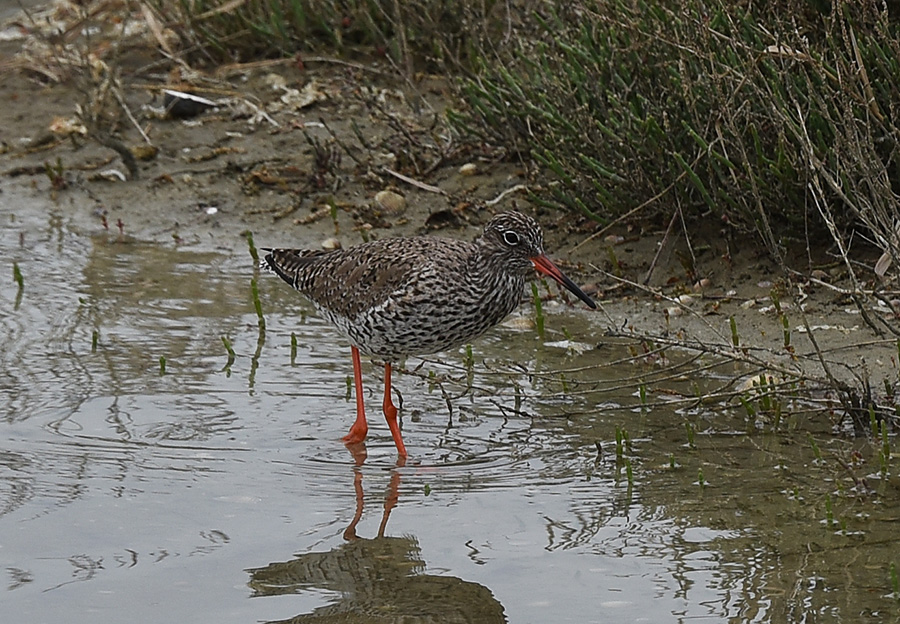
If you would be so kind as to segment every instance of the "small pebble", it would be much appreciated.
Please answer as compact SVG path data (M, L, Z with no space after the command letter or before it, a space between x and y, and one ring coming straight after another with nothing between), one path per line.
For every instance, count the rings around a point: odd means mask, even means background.
M473 163L468 163L461 166L459 170L460 175L469 176L475 175L478 171L477 165Z
M158 149L156 146L143 144L129 148L135 158L141 161L149 161L155 158L158 153Z

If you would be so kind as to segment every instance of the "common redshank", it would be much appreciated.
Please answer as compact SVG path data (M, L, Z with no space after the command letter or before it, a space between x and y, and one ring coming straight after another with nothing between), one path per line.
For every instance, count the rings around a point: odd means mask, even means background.
M383 412L400 456L407 456L391 394L391 364L409 356L432 354L467 343L501 321L520 304L526 277L536 269L573 293L593 309L597 305L544 254L542 230L533 219L519 212L505 212L491 219L475 242L424 236L387 238L344 249L328 251L287 249L267 249L261 267L275 273L309 299L322 315L351 341L357 414L356 420L343 440L347 445L364 441L368 430L362 391L360 351L384 362L384 386Z

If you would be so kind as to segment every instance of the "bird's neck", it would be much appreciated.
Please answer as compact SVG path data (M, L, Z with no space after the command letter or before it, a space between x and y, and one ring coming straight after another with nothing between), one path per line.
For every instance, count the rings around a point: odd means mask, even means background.
M465 274L468 282L479 290L514 289L521 289L524 284L525 276L513 267L508 258L503 253L498 253L497 249L476 241L476 248L468 259Z

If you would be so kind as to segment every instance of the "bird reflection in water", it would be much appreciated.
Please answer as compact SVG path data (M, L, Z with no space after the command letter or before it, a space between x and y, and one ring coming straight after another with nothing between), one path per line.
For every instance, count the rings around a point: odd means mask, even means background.
M270 624L329 623L455 623L507 623L503 607L485 586L453 577L426 574L417 539L413 536L385 537L385 531L389 516L399 499L400 469L405 465L405 457L400 457L393 471L384 501L384 511L376 538L362 538L357 535L356 528L362 516L364 501L362 465L366 454L355 448L354 484L356 504L354 517L343 534L345 543L328 552L312 552L300 555L289 561L271 563L265 567L248 570L254 597L290 594L316 589L342 593L337 603L317 608L313 612Z

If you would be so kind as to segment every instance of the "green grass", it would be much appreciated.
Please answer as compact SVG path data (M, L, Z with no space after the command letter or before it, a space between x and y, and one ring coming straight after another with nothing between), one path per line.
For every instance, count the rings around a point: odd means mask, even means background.
M896 17L872 3L837 3L834 11L822 11L810 2L733 3L723 0L582 2L544 2L529 15L521 15L520 34L505 48L483 48L479 74L461 81L462 104L448 116L461 132L504 145L517 157L538 163L551 181L536 192L536 201L606 223L626 215L654 225L678 211L687 223L703 220L721 225L721 232L753 231L777 258L787 242L812 230L825 231L824 216L809 208L813 191L824 205L836 207L831 217L839 224L861 220L880 235L889 235L899 187L896 144L900 123L895 104L900 93L900 26Z
M478 47L477 43L502 29L504 14L494 9L495 2L466 0L450 3L443 0L420 0L413 2L382 2L370 0L254 0L219 11L223 3L216 0L150 0L159 20L176 34L184 50L221 62L251 61L267 57L296 57L299 66L311 55L364 56L390 59L389 64L404 73L463 63Z

